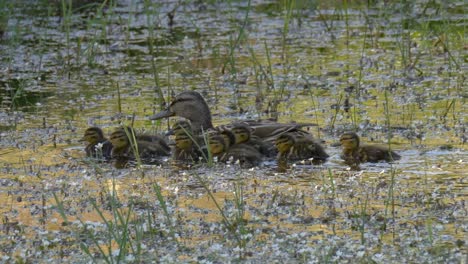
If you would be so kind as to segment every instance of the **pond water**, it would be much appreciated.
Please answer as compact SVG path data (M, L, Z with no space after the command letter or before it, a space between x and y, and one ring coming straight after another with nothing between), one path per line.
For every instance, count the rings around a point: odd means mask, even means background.
M467 85L466 3L462 1L351 1L154 1L127 0L115 1L51 1L0 1L0 162L1 262L74 262L103 261L144 262L271 262L426 262L467 263L467 196ZM186 90L196 90L204 96L211 108L215 125L225 124L238 119L275 118L280 122L313 122L310 132L325 142L330 158L324 165L311 166L298 163L281 174L272 160L255 169L241 169L235 164L219 164L183 169L173 166L170 160L159 166L144 165L138 168L116 169L110 164L97 164L85 159L84 146L78 141L88 126L101 126L107 135L120 124L132 125L139 131L163 134L174 120L150 121L148 117L163 108L172 96ZM361 164L362 171L350 171L340 158L339 135L347 130L357 130L364 142L390 143L403 158L395 163Z

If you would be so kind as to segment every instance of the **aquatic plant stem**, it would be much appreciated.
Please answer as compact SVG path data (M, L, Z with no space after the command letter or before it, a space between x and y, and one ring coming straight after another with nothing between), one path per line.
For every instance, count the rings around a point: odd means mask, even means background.
M155 182L154 184L153 182L153 189L155 192L159 203L162 209L166 219L168 225L170 230L170 236L177 242L175 235L174 226L171 220L171 219L166 202L165 203L164 197L162 193L161 188L159 184Z
M244 31L246 26L247 26L251 7L251 0L248 0L247 7L242 26L239 29L237 36L233 42L232 36L231 38L230 36L229 47L229 53L222 67L221 71L223 74L228 63L231 65L231 73L235 73L236 71L234 60L234 54L235 50L238 46L244 35Z
M155 40L154 35L154 25L153 18L154 14L152 14L150 10L150 6L152 2L148 0L144 0L144 7L146 15L146 19L148 30L148 34L147 41L148 45L149 53L151 57L151 67L153 74L153 80L155 85L154 89L156 96L155 95L156 106L158 104L160 111L164 105L166 105L165 99L160 85L159 74L159 69L155 62L157 57L155 51L154 44L153 44ZM153 6L153 11L158 9Z
M207 192L208 195L212 200L219 212L222 218L222 222L225 227L228 231L232 231L234 226L226 215L214 196L206 181L199 175L195 173L193 175L199 182ZM232 233L237 242L238 246L242 245L242 240L239 236L234 230Z
M66 57L67 75L69 79L70 77L71 57L70 52L71 48L70 37L71 24L72 6L72 1L70 0L61 0L62 8L63 26L64 26L66 42Z

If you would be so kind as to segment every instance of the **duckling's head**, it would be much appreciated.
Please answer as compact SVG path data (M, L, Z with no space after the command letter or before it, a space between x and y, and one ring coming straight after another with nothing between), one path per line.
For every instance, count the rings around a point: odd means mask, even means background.
M168 108L150 117L151 120L155 120L168 117L175 116L183 117L190 120L194 132L198 133L202 130L207 130L213 127L211 120L211 113L207 104L203 97L198 92L192 91L186 91L177 95L174 99L170 104Z
M193 142L189 135L183 132L176 134L175 139L175 144L176 148L183 150L188 150L192 148L193 144Z
M228 148L236 143L236 138L233 132L229 130L226 129L221 132L220 131L220 135L223 137L226 147Z
M241 124L236 124L231 130L232 132L235 136L235 143L238 144L243 143L249 141L251 136L252 130L249 126Z
M276 138L275 142L276 148L277 148L279 153L286 153L293 147L295 143L295 139L293 135L286 133Z
M342 134L340 138L340 142L344 150L353 150L358 148L360 143L360 142L359 138L357 134L353 132L349 132Z
M174 135L187 134L192 134L192 130L190 122L187 120L178 120L172 127L172 132Z
M213 134L208 137L208 143L210 151L212 155L219 155L223 153L226 149L226 145L223 137L219 135Z
M89 127L91 128L86 129L85 133L81 141L85 141L91 144L95 144L105 139L104 136L103 131L98 127Z
M115 148L123 148L129 146L130 142L130 138L134 139L136 135L132 127L120 127L115 130L115 131L111 133L109 140Z

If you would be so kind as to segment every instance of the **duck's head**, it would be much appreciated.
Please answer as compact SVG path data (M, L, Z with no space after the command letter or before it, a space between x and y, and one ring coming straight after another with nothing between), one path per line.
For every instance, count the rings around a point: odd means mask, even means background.
M175 116L183 117L190 120L192 127L194 132L198 133L202 130L207 130L213 127L211 119L211 113L207 104L205 100L198 92L192 91L186 91L177 95L174 99L170 104L168 108L150 117L151 120L155 120L168 117Z
M121 148L126 147L130 145L130 137L133 141L136 135L132 127L120 127L113 131L110 136L109 140L115 148Z
M343 148L343 149L354 150L352 149L357 149L359 146L360 142L359 138L357 134L353 132L349 132L342 134L340 138L340 142Z
M295 139L293 135L288 133L285 133L278 137L275 141L275 145L278 150L279 153L286 153L293 147L295 143Z
M235 137L235 143L238 144L243 143L249 141L251 136L252 130L249 126L241 124L236 124L231 130Z
M208 143L211 154L215 156L218 155L222 154L226 149L226 144L223 137L220 135L213 134L208 137Z
M81 141L85 141L91 144L95 144L101 141L105 140L103 132L99 127L91 127L87 129L86 130L84 136L79 140Z

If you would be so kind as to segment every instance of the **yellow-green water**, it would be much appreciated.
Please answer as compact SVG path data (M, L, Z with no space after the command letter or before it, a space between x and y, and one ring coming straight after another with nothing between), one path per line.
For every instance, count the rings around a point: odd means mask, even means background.
M407 4L386 2L342 4L279 1L271 4L253 2L244 28L247 2L171 2L155 4L148 10L144 1L115 2L105 6L90 6L84 12L74 8L67 42L67 19L58 7L25 1L16 3L0 2L1 11L9 19L0 42L1 67L0 82L0 210L2 217L0 236L2 261L57 262L84 262L92 258L99 261L106 255L119 249L119 239L110 235L108 221L115 223L119 231L128 230L130 244L125 245L127 262L158 260L162 262L229 262L239 259L254 262L280 261L287 262L463 262L466 257L466 112L466 46L463 26L465 7L457 0L444 4L422 1ZM155 88L158 84L168 100L170 94L193 89L201 92L210 105L215 125L247 118L267 118L274 115L271 106L278 102L278 121L317 123L309 132L325 141L331 159L322 166L295 165L284 173L277 172L275 161L251 170L223 164L186 170L175 167L169 159L162 167L148 166L119 170L108 164L95 164L84 159L84 146L78 142L87 126L102 126L106 135L120 124L132 124L140 131L165 132L168 121L152 122L147 117L160 109ZM396 164L364 164L359 172L349 171L339 156L341 150L334 145L343 131L356 128L364 141L386 144L390 128L392 148L403 156ZM129 213L129 225L125 229L115 212ZM159 186L168 211L169 221L154 189ZM288 2L293 4L287 33L284 26ZM60 214L54 194L62 203L68 224ZM175 9L174 26L169 27L167 13ZM80 243L89 245L93 257L88 256ZM118 197L118 207L112 207L111 197ZM238 45L230 49L242 30ZM349 110L345 111L345 99L349 100ZM235 206L241 196L243 207ZM148 41L151 37L153 46L153 54ZM79 220L89 225L85 230Z

